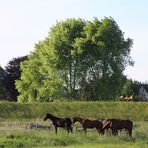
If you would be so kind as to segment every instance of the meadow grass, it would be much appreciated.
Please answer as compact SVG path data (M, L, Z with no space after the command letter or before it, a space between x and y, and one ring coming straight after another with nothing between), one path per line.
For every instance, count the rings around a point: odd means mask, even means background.
M124 118L133 120L137 121L141 120L144 121L148 121L148 103L144 102L81 102L77 101L75 102L59 102L39 103L27 103L21 104L13 102L0 102L0 118L5 119L20 119L24 118L25 119L37 118L41 118L48 112L53 114L57 116L68 117L79 116L87 118Z
M69 148L99 148L97 147L106 148L117 148L115 147L124 148L144 148L148 147L148 103L140 102L78 102L61 102L39 103L29 103L21 104L13 102L0 102L0 148L30 148L34 147L41 148L58 148L62 147ZM48 125L51 123L49 120L45 122L43 120L44 115L48 112L55 114L53 115L64 117L68 117L79 116L87 118L117 118L128 119L132 120L134 124L133 129L133 141L131 141L124 131L118 136L113 136L108 133L102 136L98 136L96 130L88 131L86 137L83 132L77 132L74 127L74 131L73 134L68 135L66 130L58 128L58 134L56 135L54 130L32 129L26 129L25 126L28 123L38 123L44 125Z
M99 136L95 130L88 131L86 136L83 131L79 132L74 130L74 132L73 133L68 135L65 129L58 129L58 134L56 135L54 130L49 130L29 129L18 129L12 130L14 129L9 129L1 130L0 135L0 147L8 148L29 148L36 147L40 148L44 147L51 148L49 147L56 148L60 147L73 148L96 148L100 147L105 148L111 147L128 148L126 147L143 148L147 146L148 146L148 141L147 136L148 138L148 132L147 134L148 128L147 123L143 121L144 122L136 122L135 124L136 126L133 131L133 141L131 141L127 134L124 131L117 136L113 136L108 133L102 136Z

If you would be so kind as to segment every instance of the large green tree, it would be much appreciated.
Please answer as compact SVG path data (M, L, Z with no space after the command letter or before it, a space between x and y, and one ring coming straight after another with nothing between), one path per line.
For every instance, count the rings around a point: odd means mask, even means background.
M22 71L20 80L17 80L16 82L16 86L20 94L17 101L22 102L42 101L51 101L54 97L54 99L58 97L62 96L62 92L63 92L61 84L62 84L62 78L61 80L58 71L57 73L56 64L57 58L54 53L53 50L51 50L48 38L43 41L35 45L35 48L36 50L30 54L28 58L29 60L22 63L21 65Z
M87 84L84 92L86 97L90 97L94 99L98 98L105 99L114 98L120 93L121 89L122 86L126 79L123 75L123 71L124 71L126 66L129 65L133 65L133 61L131 60L130 53L131 48L133 43L131 39L124 39L124 34L120 29L116 22L111 18L105 18L99 23L97 19L96 19L91 23L86 24L86 28L84 33L86 34L86 38L81 41L83 42L80 42L79 47L86 48L85 52L90 50L89 54L87 52L87 56L90 54L90 61L86 64L91 66L86 68L88 68L89 76L88 73L85 74L90 77L90 78L86 80L88 84ZM90 90L90 94L88 96L88 89ZM84 77L87 78L86 76Z
M35 51L30 54L29 60L24 62L21 67L22 69L21 79L16 83L17 88L20 93L19 101L45 101L62 97L67 98L77 98L82 97L94 100L98 98L102 99L115 97L120 91L125 78L123 75L123 71L127 65L132 65L133 63L130 56L130 51L132 44L132 40L128 38L129 39L124 39L124 35L115 21L111 18L106 18L100 21L95 17L93 21L87 21L80 19L68 19L64 21L58 23L54 26L51 29L47 38L43 41L38 43L35 47Z

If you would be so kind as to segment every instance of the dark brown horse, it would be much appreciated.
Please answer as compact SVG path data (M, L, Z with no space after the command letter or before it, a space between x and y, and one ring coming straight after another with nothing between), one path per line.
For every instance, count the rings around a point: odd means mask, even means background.
M96 128L97 132L100 134L101 134L103 125L99 120L95 120L85 119L78 117L74 117L73 120L74 123L77 122L81 123L82 126L84 131L85 131L85 135L86 133L87 128Z
M58 127L62 127L65 128L66 127L68 133L71 132L72 134L72 122L70 118L62 118L51 115L53 114L47 113L45 117L44 116L44 121L47 121L45 120L50 119L52 121L55 128L56 135L57 133L57 129Z
M118 130L120 130L120 131L124 129L125 130L127 131L131 139L132 135L133 122L129 120L114 119L108 119L105 121L107 121L103 126L103 130L102 131L104 131L106 129L110 128L112 130L112 134L115 135L119 134L118 133Z

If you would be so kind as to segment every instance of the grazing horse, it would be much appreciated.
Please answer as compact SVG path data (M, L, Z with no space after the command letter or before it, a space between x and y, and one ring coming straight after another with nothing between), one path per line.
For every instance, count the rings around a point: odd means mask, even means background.
M110 121L107 119L103 119L99 118L101 119L96 119L98 120L102 123L103 127L102 128L102 132L101 133L102 135L110 129Z
M55 128L56 135L57 133L57 128L59 127L63 127L64 128L65 126L69 134L70 131L72 134L72 125L71 127L72 123L72 122L70 118L61 118L51 115L53 114L47 113L45 117L44 116L44 121L47 121L45 120L50 119L52 121Z
M85 131L85 136L86 134L87 127L88 128L96 128L97 132L100 134L101 134L103 125L99 120L95 120L85 119L78 117L74 117L73 119L73 123L77 122L81 123L82 126L84 131Z
M105 125L103 125L103 130L101 131L103 131L107 128L108 129L109 127L112 131L112 134L115 135L119 134L118 133L117 131L119 130L122 131L120 130L125 129L128 133L131 139L132 135L133 122L129 120L114 119L107 119L107 121Z

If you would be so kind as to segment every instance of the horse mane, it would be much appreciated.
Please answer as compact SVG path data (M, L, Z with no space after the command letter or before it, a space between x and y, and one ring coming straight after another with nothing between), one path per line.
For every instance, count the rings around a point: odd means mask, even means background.
M47 113L47 117L51 119L52 121L55 120L59 120L61 118L51 115L53 114Z
M82 125L84 122L86 120L80 117L74 117L73 119L76 123L77 121L80 122Z

